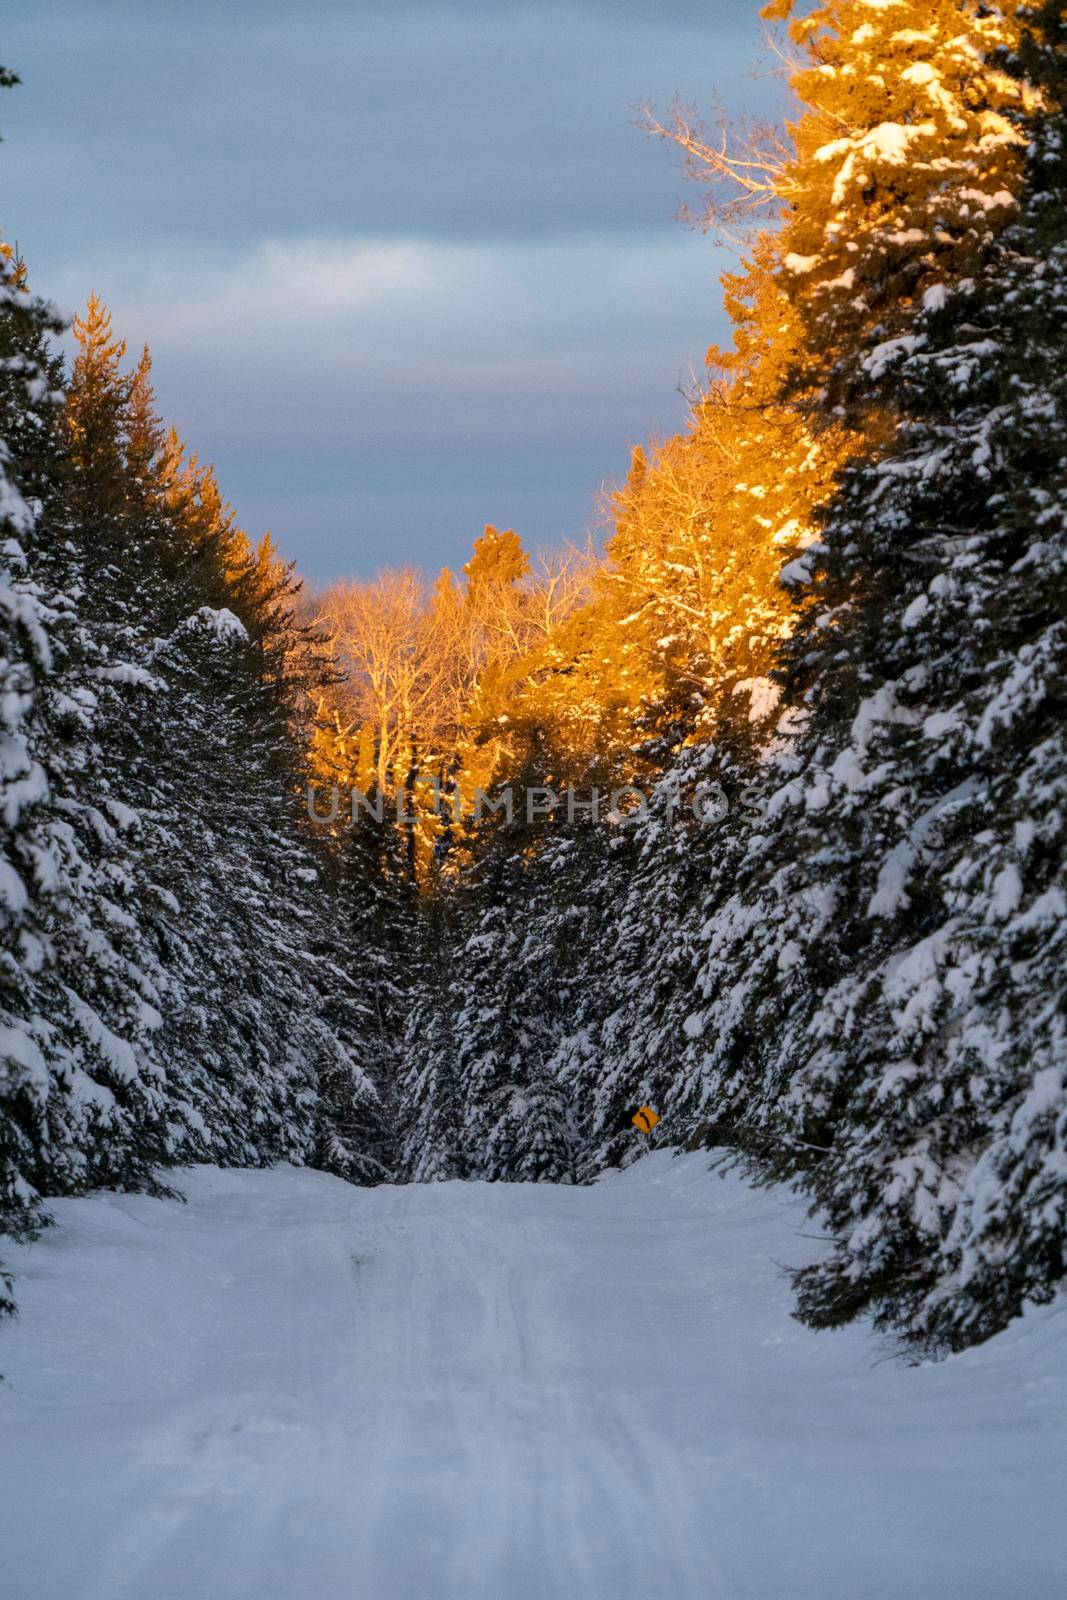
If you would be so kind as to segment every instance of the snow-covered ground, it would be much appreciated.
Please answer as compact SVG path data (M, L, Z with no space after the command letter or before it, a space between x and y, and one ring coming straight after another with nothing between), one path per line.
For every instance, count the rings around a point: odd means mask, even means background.
M193 1171L180 1176L189 1204L112 1194L54 1205L59 1226L13 1259L22 1318L0 1329L1 1588L9 1600L734 1600L1059 1600L1067 1591L1067 1319L1063 1302L1028 1317L987 1346L937 1365L903 1367L863 1330L815 1335L793 1322L778 1263L810 1258L809 1224L793 1198L707 1174L707 1158L658 1155L589 1189L455 1184L361 1191L311 1171Z

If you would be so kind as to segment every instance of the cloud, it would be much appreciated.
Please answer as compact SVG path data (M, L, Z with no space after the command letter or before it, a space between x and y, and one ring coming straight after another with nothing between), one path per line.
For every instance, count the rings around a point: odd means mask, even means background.
M774 80L750 78L749 65L758 54L757 11L713 0L705 6L514 5L311 5L299 11L242 0L202 7L192 25L185 6L120 6L82 0L78 4L16 9L5 29L5 58L23 74L24 87L4 98L5 228L17 227L33 258L73 255L81 243L188 237L218 244L289 232L511 236L652 228L669 219L680 186L667 154L633 131L631 107L645 97L664 102L675 93L706 103L716 89L737 112L778 102Z
M621 395L656 381L670 391L684 363L697 363L723 322L715 277L727 259L706 240L671 231L653 238L584 237L521 243L375 238L270 240L214 259L198 250L151 250L77 262L51 286L63 301L76 301L92 287L106 298L132 350L149 341L162 390L183 391L185 409L207 422L221 446L252 431L267 446L307 438L391 438L400 426L421 437L502 440L571 437L618 410Z
M63 303L76 304L93 287L106 298L132 353L150 343L161 406L195 448L218 465L223 487L253 530L269 524L306 567L319 576L388 559L457 564L484 520L515 521L535 543L583 534L601 479L624 472L630 442L683 424L686 403L678 392L724 325L716 280L726 258L706 240L672 229L650 237L589 236L524 242L310 237L268 240L230 253L161 247L85 258L48 286Z
M3 232L23 247L35 285L73 307L94 287L108 299L132 348L150 342L163 411L208 460L252 531L270 524L293 554L319 574L390 558L457 563L481 520L515 520L533 540L582 531L600 480L625 470L628 443L683 422L682 384L723 329L716 249L670 222L682 186L668 152L630 127L632 103L642 98L707 100L715 86L736 110L777 104L775 85L745 76L757 48L757 9L716 0L595 0L504 6L485 0L313 0L298 9L275 0L161 0L149 8L132 0L12 0L4 50L25 84L2 102Z
M676 331L687 308L706 317L718 298L716 275L731 258L702 238L673 229L629 238L610 235L527 241L304 237L264 240L227 254L177 246L86 256L57 274L50 286L69 298L90 285L114 301L128 322L152 331L153 348L182 355L195 345L200 361L247 361L253 367L306 353L325 365L388 360L491 364L509 352L535 359L564 351L579 355L623 334L628 349L657 345Z

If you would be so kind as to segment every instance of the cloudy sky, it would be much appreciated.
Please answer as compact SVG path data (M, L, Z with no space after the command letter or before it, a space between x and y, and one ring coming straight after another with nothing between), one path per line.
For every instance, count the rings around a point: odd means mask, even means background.
M684 186L670 152L632 127L634 104L683 99L744 114L778 108L781 88L759 65L758 5L745 0L598 0L503 5L481 0L303 0L9 0L2 58L24 79L0 104L3 236L19 242L38 288L73 309L93 287L107 299L132 349L150 343L163 412L218 473L250 533L268 528L313 579L403 562L459 565L484 522L514 525L532 545L584 534L601 484L624 473L631 443L682 423L680 387L724 328L717 277L729 259L672 219Z

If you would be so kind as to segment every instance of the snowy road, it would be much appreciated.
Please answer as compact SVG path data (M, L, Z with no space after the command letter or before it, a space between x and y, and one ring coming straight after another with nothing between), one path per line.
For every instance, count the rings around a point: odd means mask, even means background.
M195 1171L180 1178L190 1204L113 1195L55 1205L60 1225L29 1250L5 1250L19 1275L20 1322L0 1328L0 1586L9 1600L699 1600L1051 1600L1066 1593L1067 1321L1062 1300L981 1349L932 1367L900 1367L862 1329L815 1336L789 1319L789 1293L774 1263L809 1258L802 1209L787 1196L708 1176L706 1159L658 1156L589 1190L454 1184L359 1192L317 1173Z

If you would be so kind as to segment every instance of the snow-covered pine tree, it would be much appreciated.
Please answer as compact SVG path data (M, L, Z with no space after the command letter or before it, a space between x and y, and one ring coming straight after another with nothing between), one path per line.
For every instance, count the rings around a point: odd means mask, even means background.
M38 648L36 692L23 703L25 741L35 763L20 787L27 803L31 779L36 794L35 835L28 857L22 852L23 885L44 908L38 936L19 935L7 944L7 959L34 973L33 993L25 994L9 1026L36 1039L32 1095L18 1072L8 1074L3 1101L8 1129L20 1130L18 1187L24 1195L53 1193L100 1181L151 1183L151 1164L164 1156L160 1132L161 1074L149 1051L139 1053L132 1041L138 1033L149 1034L157 1018L158 985L122 903L128 884L129 853L122 838L131 819L123 805L96 782L97 733L101 706L112 690L113 665L82 608L82 570L67 511L71 468L56 402L62 399L60 366L46 343L56 319L25 291L23 268L16 267L5 308L6 373L29 401L20 408L16 392L9 390L13 472L32 495L32 514L23 527L23 555L17 558L28 594L48 627L48 649ZM8 815L17 818L16 792Z
M439 895L425 901L416 927L415 968L402 1040L399 1113L399 1174L405 1182L443 1181L467 1175L468 1163L460 1138L464 1109L457 1067L457 1046L453 1026L454 1003L452 985L456 941L450 901Z
M154 415L147 357L128 375L105 308L95 299L76 327L79 351L65 398L61 367L45 341L59 324L24 288L22 269L5 258L0 326L4 360L0 393L5 452L8 780L5 850L9 917L4 940L2 1143L6 1226L18 1229L32 1222L38 1197L102 1183L154 1187L158 1168L180 1160L318 1159L351 1177L381 1176L362 1148L358 1109L376 1103L376 1089L331 1015L341 974L319 944L339 905L320 850L301 820L303 758L293 722L321 672L315 641L292 620L292 579L266 542L253 551L221 501L213 475L190 460Z
M772 0L764 15L789 21L790 40L800 55L789 81L806 112L791 130L795 148L772 181L775 197L789 208L775 239L776 256L793 284L790 299L804 331L794 371L797 388L825 405L852 373L857 346L875 325L885 337L910 320L925 288L966 277L1014 214L1022 145L1015 114L1027 95L1023 82L1005 71L998 52L1018 39L1016 6L988 6L980 0L893 0L889 5L862 0L824 0L805 15L796 15L796 0Z
M414 1180L466 1175L494 1181L576 1181L585 1138L581 1097L584 1086L571 1055L557 1057L557 1049L587 1013L595 1016L598 968L593 954L610 921L588 892L609 882L609 874L600 871L606 830L589 822L545 834L516 819L513 823L483 824L485 838L473 841L474 857L455 885L430 903L425 922L432 955L420 977L405 1041L406 1068L402 1102L406 1130L404 1172Z
M141 909L154 941L162 945L173 990L161 1042L175 1074L173 1149L230 1160L316 1159L349 1177L380 1176L379 1162L360 1143L365 1121L376 1120L376 1088L341 1032L349 981L335 964L336 941L324 936L338 911L339 879L324 851L300 822L306 767L293 719L319 686L322 669L315 640L293 617L294 584L267 539L253 550L222 500L213 472L186 458L180 442L157 424L143 357L134 380L125 446L144 560L118 562L119 592L147 666L167 691L154 701L134 695L125 711L135 736L118 773L140 814L152 822L141 841L138 865L152 880Z
M1022 49L1007 64L1041 93L1043 104L1018 125L1029 141L1020 217L968 281L927 286L924 311L908 332L872 345L851 385L850 404L898 410L900 420L889 452L851 470L821 532L827 548L806 623L789 650L797 685L808 684L804 771L789 795L804 811L789 827L798 861L788 891L836 907L830 978L805 1020L811 1048L793 1063L783 1101L789 1131L833 1146L811 1179L838 1242L830 1257L799 1274L801 1310L809 1321L830 1325L869 1308L910 1336L960 1347L997 1331L1029 1301L1049 1298L1066 1272L1067 1020L1063 1007L1067 914L1063 859L1067 768L1064 710L1067 681L1067 142L1067 30L1059 4L1026 15ZM817 916L798 939L798 965L827 934Z
M1064 399L1061 22L1044 20L1056 47L1022 54L1045 94L1045 108L1019 128L1029 153L1021 219L999 242L991 236L971 278L928 284L911 320L886 339L874 328L838 398L856 416L898 417L888 444L848 470L805 563L818 568L800 624L787 649L787 701L755 787L767 814L710 880L705 921L693 936L694 1040L677 1046L676 1104L706 1118L703 1137L750 1151L763 1175L806 1175L838 1238L831 1256L799 1274L802 1313L815 1323L837 1323L868 1309L910 1338L962 1346L988 1334L1063 1278L1063 1017L1053 972L1062 959Z
M41 442L55 432L54 373L44 354L44 336L62 326L52 309L29 295L10 250L0 247L0 693L2 736L0 743L0 883L0 975L0 1229L22 1237L41 1221L38 1192L33 1182L46 1134L46 1110L51 1084L47 1055L49 1036L44 1011L48 982L50 900L59 886L50 832L49 778L41 762L36 721L43 680L52 667L54 611L32 565L36 512L34 496L42 492ZM0 1269L0 1312L12 1309L8 1284ZM18 82L14 75L0 68L0 87Z
M630 1120L638 1105L649 1102L664 1120L656 1136L678 1144L688 1138L707 1115L701 1091L702 1071L692 1072L694 1059L704 1065L707 1048L696 976L705 952L706 925L718 898L726 897L751 822L742 802L744 787L739 760L721 746L700 742L676 749L663 779L652 790L645 820L625 835L602 829L597 860L586 860L590 878L580 886L578 903L598 908L587 929L586 957L569 1027L557 1050L558 1068L579 1108L584 1136L582 1171L587 1177L606 1166L625 1165L648 1148Z
M331 932L326 952L338 982L333 1014L337 1032L377 1092L373 1101L363 1097L344 1114L327 1099L323 1110L330 1139L343 1125L349 1128L347 1143L358 1151L365 1181L390 1181L398 1171L401 1108L402 1038L412 998L419 985L420 930L416 887L408 871L406 842L391 822L384 796L377 793L374 731L365 724L354 739L340 726L338 717L321 713L313 738L312 808L329 818L335 799L337 815L332 824L319 821L314 830L329 841L334 881L328 904L332 909ZM338 1086L344 1098L344 1080Z
M458 1076L463 1107L461 1143L472 1174L492 1181L521 1179L570 1180L574 1166L572 1133L561 1090L549 1065L561 1028L559 954L553 937L556 923L546 903L545 863L537 842L515 836L516 825L498 829L464 890L457 920L462 932L457 948L452 1000ZM516 905L524 906L521 918L514 915Z

